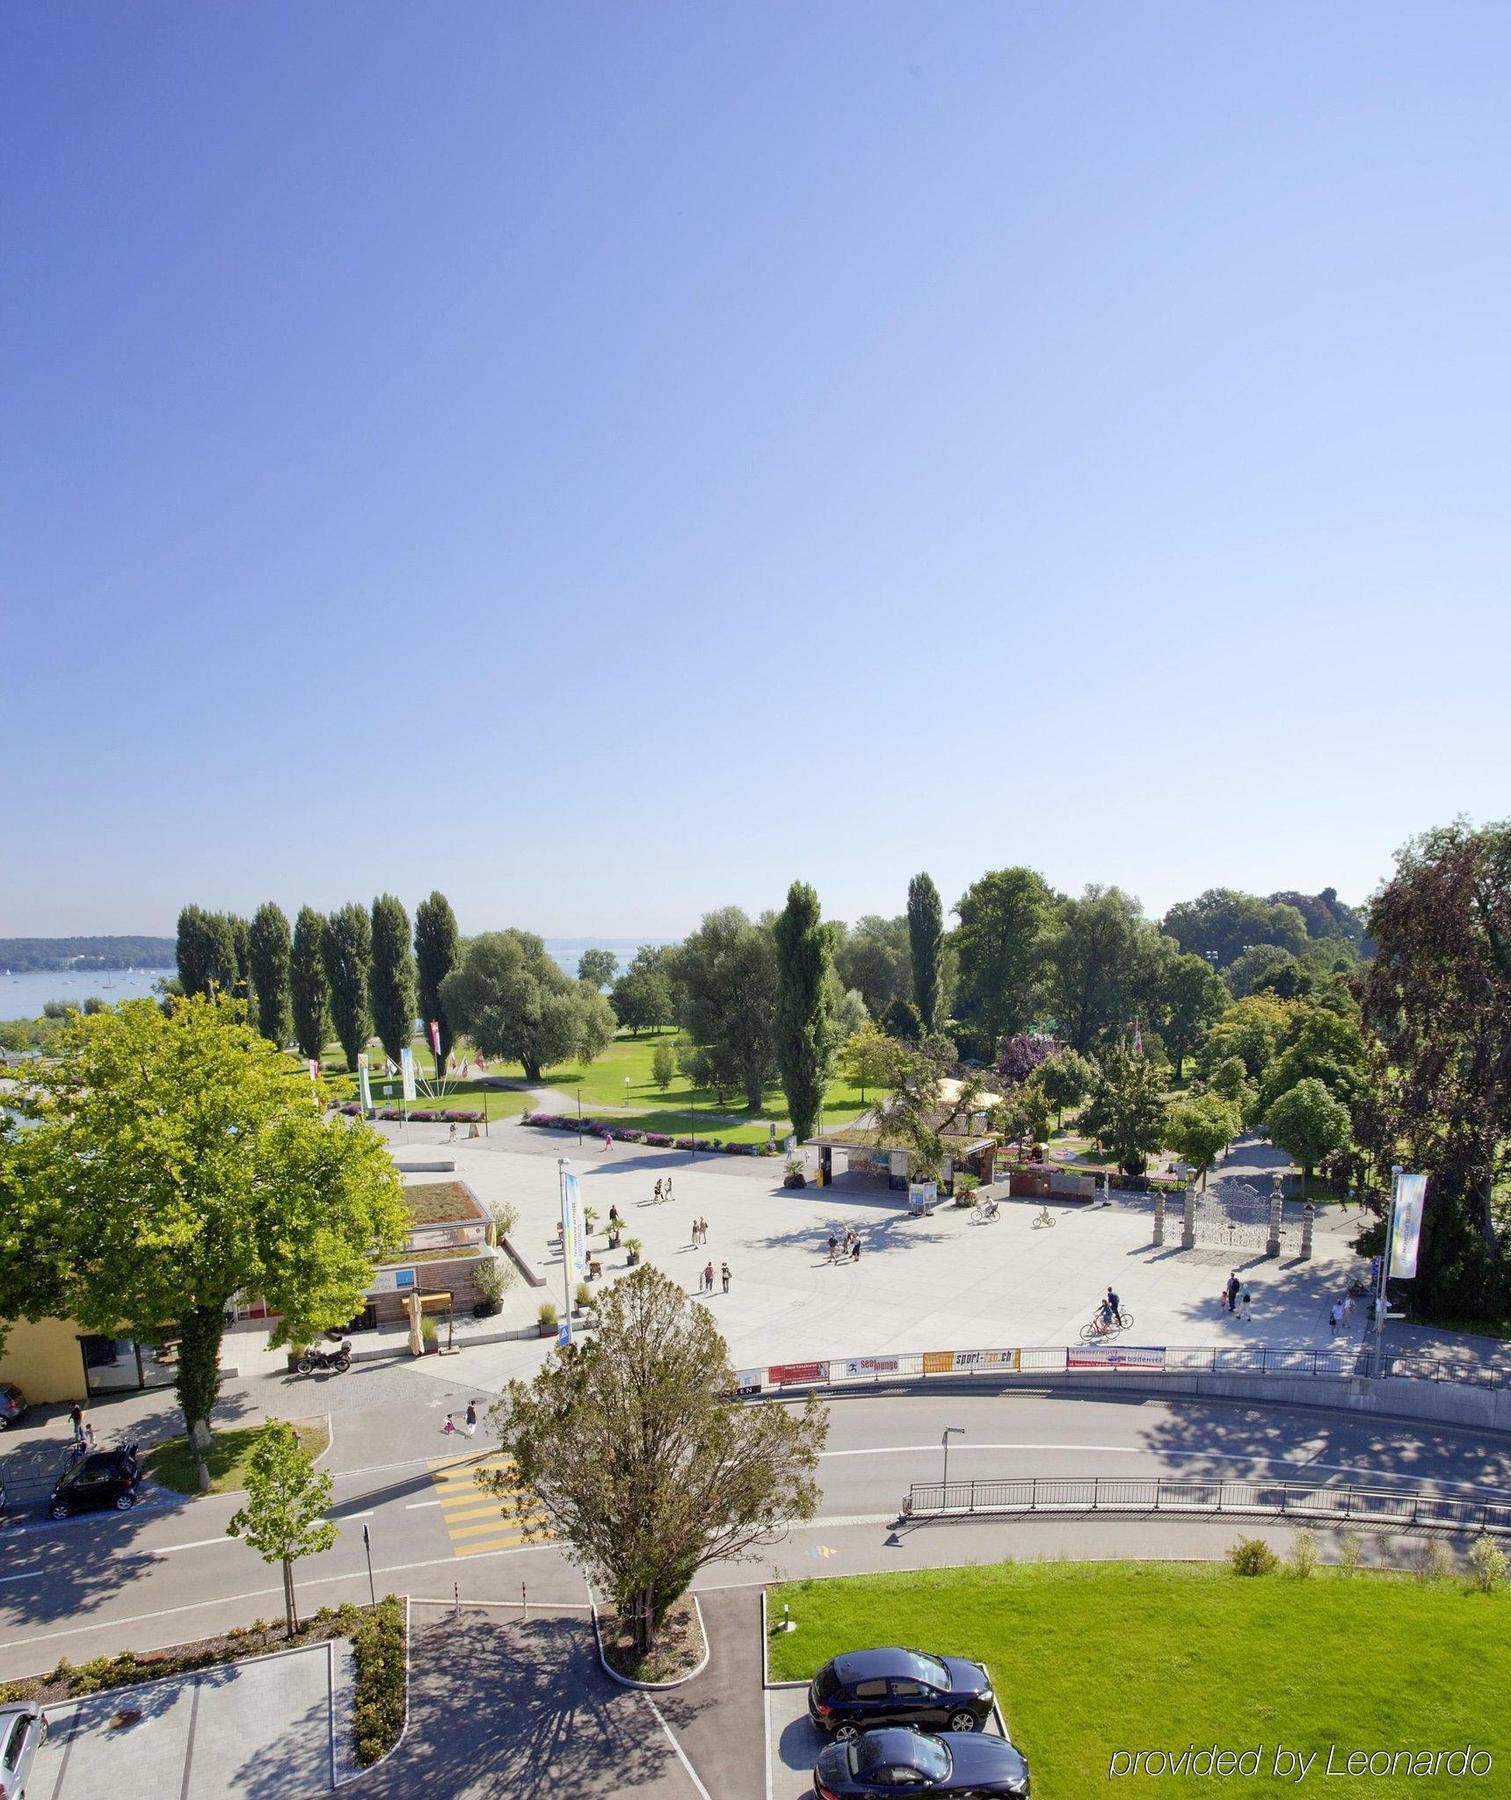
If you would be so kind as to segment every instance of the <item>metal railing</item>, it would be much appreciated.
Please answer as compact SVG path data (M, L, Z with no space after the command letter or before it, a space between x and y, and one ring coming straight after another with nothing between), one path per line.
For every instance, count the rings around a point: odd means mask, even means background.
M908 1519L1056 1512L1254 1514L1328 1523L1355 1523L1401 1527L1435 1526L1459 1530L1511 1532L1511 1502L1454 1498L1407 1491L1339 1486L1310 1486L1277 1481L1225 1482L1185 1478L1024 1477L1007 1479L912 1484L901 1512Z

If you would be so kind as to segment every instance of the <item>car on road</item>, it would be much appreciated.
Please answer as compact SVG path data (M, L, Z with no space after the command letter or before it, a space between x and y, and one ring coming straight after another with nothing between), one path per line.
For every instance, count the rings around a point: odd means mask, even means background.
M62 1519L76 1511L104 1507L125 1511L133 1508L138 1498L140 1478L135 1445L126 1446L90 1453L74 1461L53 1487L48 1508L51 1518Z
M876 1648L844 1653L821 1667L809 1685L808 1717L817 1729L839 1740L853 1738L859 1731L882 1726L905 1726L962 1733L980 1730L992 1713L993 1697L990 1679L984 1668L970 1661L899 1648Z
M0 1387L0 1430L4 1430L20 1423L28 1410L28 1404L21 1389L12 1383L2 1383Z
M34 1701L0 1707L0 1800L22 1800L37 1749L46 1739L48 1727L41 1707Z
M871 1800L875 1797L914 1794L954 1796L961 1800L990 1800L1031 1795L1029 1765L1015 1746L1004 1738L973 1733L929 1734L906 1728L886 1728L826 1746L814 1770L814 1800Z

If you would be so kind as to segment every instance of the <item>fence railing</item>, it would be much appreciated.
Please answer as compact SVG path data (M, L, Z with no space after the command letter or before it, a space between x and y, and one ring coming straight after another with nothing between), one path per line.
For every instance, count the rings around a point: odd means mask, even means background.
M1511 1532L1511 1502L1453 1498L1408 1491L1340 1486L1310 1486L1277 1481L1225 1482L1183 1478L1021 1477L1008 1479L912 1484L902 1507L904 1517L915 1519L1044 1512L1087 1512L1217 1514L1254 1514L1324 1522Z
M1486 1389L1511 1388L1511 1372L1499 1367L1433 1357L1379 1356L1370 1348L1327 1349L1201 1346L1197 1347L1144 1346L1096 1341L1068 1347L1001 1347L826 1359L739 1370L738 1392L750 1396L791 1387L837 1388L941 1377L982 1376L1003 1379L1056 1375L1206 1374L1237 1377L1360 1378L1444 1382Z

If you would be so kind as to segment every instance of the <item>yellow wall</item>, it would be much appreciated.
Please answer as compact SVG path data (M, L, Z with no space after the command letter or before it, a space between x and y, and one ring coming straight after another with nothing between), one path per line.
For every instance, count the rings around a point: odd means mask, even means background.
M78 1341L81 1329L71 1320L47 1319L36 1322L16 1321L10 1323L0 1355L0 1381L15 1383L31 1403L82 1400L86 1397L82 1352Z

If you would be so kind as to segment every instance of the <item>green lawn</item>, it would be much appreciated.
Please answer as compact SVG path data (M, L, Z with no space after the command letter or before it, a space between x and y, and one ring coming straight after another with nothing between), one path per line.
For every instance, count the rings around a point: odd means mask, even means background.
M242 1488L244 1463L256 1438L258 1426L216 1429L207 1456L211 1477L211 1492L222 1494ZM200 1493L196 1465L186 1439L180 1436L157 1446L144 1457L144 1466L165 1485L181 1493L196 1496ZM303 1447L312 1459L328 1447L329 1433L325 1418L292 1421Z
M1457 1582L1420 1584L1410 1577L1373 1574L1239 1577L1222 1564L1011 1564L788 1584L769 1595L772 1617L789 1604L798 1629L770 1640L771 1673L775 1678L804 1678L842 1649L897 1643L980 1659L990 1668L1010 1731L1032 1762L1035 1794L1045 1800L1075 1800L1109 1790L1129 1795L1278 1794L1296 1786L1271 1774L1277 1744L1321 1756L1302 1789L1321 1788L1327 1750L1487 1747L1503 1772L1511 1764L1511 1590L1472 1594ZM1127 1775L1108 1781L1114 1751L1215 1745L1241 1751L1263 1744L1262 1779ZM1343 1778L1340 1796L1444 1794L1465 1786L1502 1792L1505 1775L1476 1782L1386 1776Z

